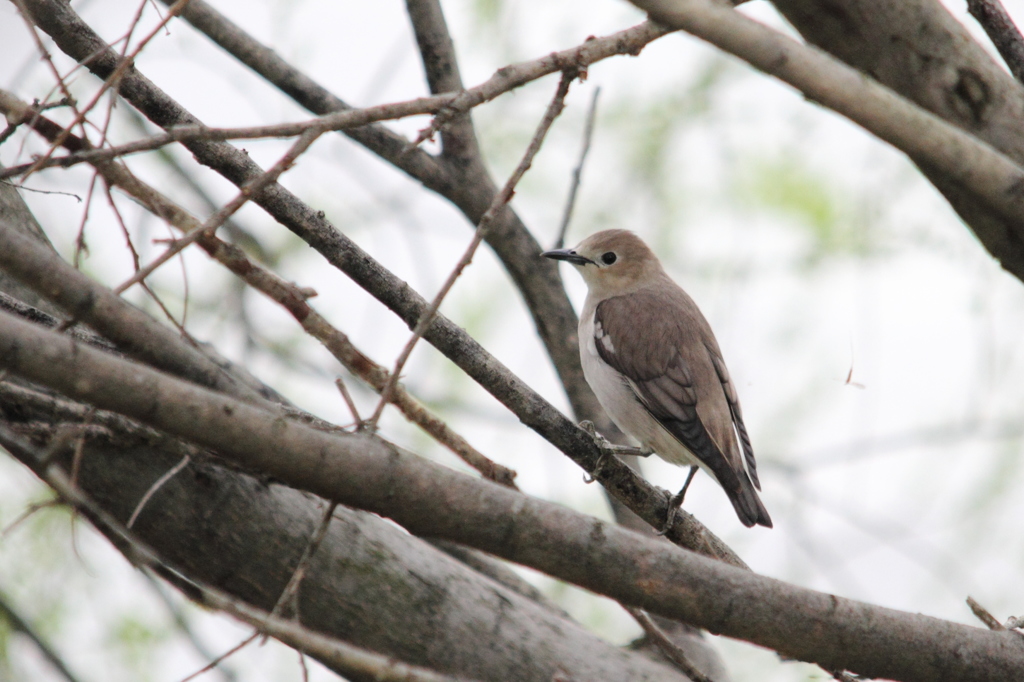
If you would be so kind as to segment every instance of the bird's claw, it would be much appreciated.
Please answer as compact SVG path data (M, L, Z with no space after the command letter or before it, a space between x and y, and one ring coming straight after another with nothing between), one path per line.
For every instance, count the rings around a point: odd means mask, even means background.
M590 474L584 473L583 479L586 484L590 484L596 481L607 462L607 458L613 454L615 446L597 432L596 427L591 420L584 420L579 423L579 427L589 434L601 451L598 461Z
M579 427L590 435L601 451L600 458L590 475L584 475L584 483L593 483L600 474L610 457L617 455L623 455L647 457L653 454L653 450L645 447L638 448L632 446L613 444L596 431L596 427L592 421L584 420L579 423Z

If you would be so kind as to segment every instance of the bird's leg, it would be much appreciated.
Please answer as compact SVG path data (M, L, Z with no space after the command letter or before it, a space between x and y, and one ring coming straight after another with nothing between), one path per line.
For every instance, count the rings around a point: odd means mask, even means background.
M599 460L592 473L583 479L587 483L594 482L606 464L609 457L616 455L628 455L646 457L652 455L653 451L648 449L614 444L598 433L593 422L589 420L584 420L579 423L580 428L587 432L594 440L601 451Z
M591 420L584 420L579 423L580 428L587 432L595 442L601 451L601 454L596 465L590 474L584 474L584 483L589 484L594 482L605 465L606 459L611 454L609 449L612 444L597 432L596 427Z
M699 468L697 465L692 466L685 482L681 490L670 499L668 507L665 526L657 535L665 535L670 531L674 524L675 518L675 511L681 507L687 491Z

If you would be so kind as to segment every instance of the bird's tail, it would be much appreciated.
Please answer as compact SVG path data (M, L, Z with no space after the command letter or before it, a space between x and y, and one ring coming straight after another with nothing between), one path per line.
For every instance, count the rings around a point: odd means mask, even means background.
M742 472L736 479L737 487L724 488L738 517L745 526L751 527L756 524L770 528L774 527L772 521L766 509L760 499L754 486L746 472Z

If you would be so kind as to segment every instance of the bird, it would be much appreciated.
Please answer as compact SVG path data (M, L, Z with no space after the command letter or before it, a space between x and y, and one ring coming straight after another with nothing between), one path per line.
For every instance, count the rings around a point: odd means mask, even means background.
M772 521L757 492L760 488L752 446L742 416L739 400L711 327L690 296L665 271L654 252L635 233L622 229L611 229L593 233L575 247L542 252L541 256L570 263L582 276L589 290L579 320L579 347L584 376L612 421L624 432L641 443L640 455L654 454L675 465L692 467L684 487L671 500L663 533L667 531L698 467L708 473L725 491L740 521L747 527L758 525L772 528Z

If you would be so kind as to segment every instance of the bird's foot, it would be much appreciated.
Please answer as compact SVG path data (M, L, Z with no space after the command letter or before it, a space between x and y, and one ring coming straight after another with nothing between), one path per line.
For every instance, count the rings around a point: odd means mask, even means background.
M587 432L596 443L601 452L597 463L589 475L584 473L584 482L588 484L592 483L597 480L601 472L606 465L609 458L617 454L632 454L623 450L635 450L635 448L613 444L597 432L596 428L593 422L589 420L584 420L579 423L580 428Z
M579 423L579 427L588 433L595 442L601 451L598 461L590 474L584 473L583 481L587 484L594 483L605 465L607 458L610 455L609 448L612 444L597 432L596 428L593 422L589 420L584 420Z
M699 468L698 466L692 466L684 484L680 491L671 497L667 509L665 525L657 534L660 536L665 536L670 532L674 525L676 517L676 510L680 509L688 489L693 479Z

